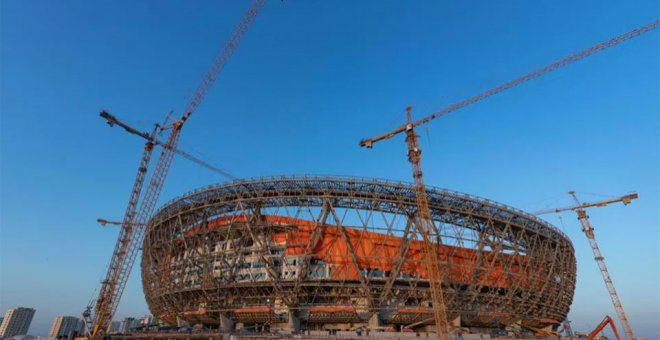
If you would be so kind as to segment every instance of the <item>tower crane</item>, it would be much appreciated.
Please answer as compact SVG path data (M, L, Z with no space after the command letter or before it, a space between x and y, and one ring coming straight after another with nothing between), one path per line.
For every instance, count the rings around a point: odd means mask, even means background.
M197 109L237 47L240 41L256 18L266 0L254 0L231 35L228 41L218 54L195 92L186 105L180 118L173 121L166 141L162 143L163 146L138 209L138 203L146 175L149 162L155 141L155 134L144 136L147 140L127 207L114 251L93 310L90 306L83 314L86 326L86 332L88 337L94 340L104 339L118 305L139 249L144 237L145 226L152 215L178 144L182 127L193 112Z
M427 266L431 263L433 269L429 271L429 282L432 298L434 314L438 338L448 339L448 327L445 302L442 291L441 272L440 264L437 260L437 252L431 251L433 247L429 233L437 233L437 244L441 242L440 234L430 218L426 192L420 163L421 153L418 143L418 138L413 129L418 126L449 113L541 76L635 37L653 30L660 26L660 20L656 20L647 24L590 47L564 57L546 66L499 85L486 91L445 107L439 111L414 121L411 119L410 108L406 109L407 119L406 123L386 133L373 137L361 140L358 145L368 148L372 148L374 143L391 138L396 135L405 132L408 151L408 159L412 167L415 191L418 205L417 220L417 228L425 241L425 255Z
M638 194L634 193L617 198L590 203L581 203L576 196L574 191L571 191L567 194L571 195L576 205L554 209L544 210L533 213L537 215L552 213L557 213L565 211L576 211L578 219L592 249L596 263L597 263L602 276L623 329L627 340L633 340L633 332L615 288L610 274L606 266L605 262L594 235L593 228L586 213L585 209L591 207L600 207L619 202L621 202L625 205L629 204L632 200L638 198Z

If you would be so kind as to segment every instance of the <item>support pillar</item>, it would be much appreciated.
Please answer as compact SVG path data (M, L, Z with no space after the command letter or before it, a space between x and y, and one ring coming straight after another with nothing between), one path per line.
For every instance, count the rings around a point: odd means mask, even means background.
M294 311L289 311L288 314L288 319L287 324L289 328L292 332L295 332L300 330L300 322L296 312Z
M522 320L517 320L515 321L510 323L505 326L505 330L510 334L508 335L517 335L521 333L522 329Z
M220 323L219 330L223 332L230 332L234 330L234 322L230 319L224 315L220 315L219 318Z
M368 323L368 329L371 330L376 330L380 328L381 326L381 322L379 317L379 313L375 313L370 316Z

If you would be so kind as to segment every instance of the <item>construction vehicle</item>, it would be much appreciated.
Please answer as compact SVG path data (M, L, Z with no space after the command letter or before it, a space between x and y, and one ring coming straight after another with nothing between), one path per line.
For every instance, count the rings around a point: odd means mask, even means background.
M140 198L155 141L155 128L153 133L145 135L137 130L131 131L126 126L122 126L128 131L141 136L147 140L127 207L124 216L115 248L98 296L92 311L91 304L83 313L87 337L96 340L104 339L120 300L144 236L145 227L154 210L178 144L182 127L193 112L197 109L235 50L238 46L240 41L256 18L266 0L254 0L231 35L229 40L214 60L211 67L208 71L195 92L188 102L179 119L173 119L171 125L164 127L169 129L169 134L165 142L161 143L162 149L141 201ZM110 125L118 123L116 119L112 121L108 121Z
M567 192L569 193L577 205L540 211L533 213L536 215L551 213L557 213L565 211L574 211L576 212L583 231L587 238L594 254L594 258L598 266L610 296L618 317L627 339L633 340L633 332L615 288L611 277L605 263L604 259L595 238L594 232L585 209L591 207L602 207L613 203L622 202L625 206L633 200L638 198L638 194L634 193L617 198L590 203L580 203L574 191Z
M614 322L610 316L605 316L605 317L596 328L586 335L586 340L591 340L595 338L608 324L610 325L615 336L617 340L621 340Z
M410 114L410 107L406 108L407 122L389 132L374 137L360 140L359 145L371 149L375 143L405 132L409 163L411 164L418 207L415 224L425 243L425 264L429 271L429 282L432 298L432 303L438 339L448 339L449 333L445 302L444 302L440 264L437 260L437 253L431 250L442 242L440 233L431 220L421 168L421 151L418 144L418 137L413 129L441 116L477 102L496 94L524 83L611 47L657 28L660 24L660 19L645 25L560 59L546 66L502 84L481 93L448 106L434 113L417 120L413 121Z

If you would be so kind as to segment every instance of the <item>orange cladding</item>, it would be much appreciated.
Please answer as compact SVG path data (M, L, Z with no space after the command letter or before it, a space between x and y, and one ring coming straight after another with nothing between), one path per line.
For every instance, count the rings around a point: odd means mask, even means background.
M323 225L319 240L312 250L312 259L319 260L331 265L330 278L337 280L359 280L359 269L377 270L387 275L394 268L396 256L403 238L399 237L352 228ZM478 251L474 249L443 245L438 248L439 259L448 264L447 277L451 282L468 284L474 279L487 286L507 288L514 282L519 282L523 285L529 285L532 278L537 289L542 289L543 274L546 271L539 267L527 268L527 258L523 255L516 255L486 251L482 251L481 271L478 267ZM284 254L302 256L306 251L315 223L307 220L268 215L262 217L262 224L296 226L292 229L272 234L271 241L276 244L285 244ZM413 277L428 278L423 261L423 241L412 240L399 272ZM221 228L232 223L245 223L245 216L220 217L208 223L206 227L198 226L190 229L185 233L189 235L203 229ZM357 267L353 264L349 253L352 249L355 256ZM471 277L478 270L476 278ZM345 235L346 243L342 234L342 228ZM182 241L178 238L177 243Z

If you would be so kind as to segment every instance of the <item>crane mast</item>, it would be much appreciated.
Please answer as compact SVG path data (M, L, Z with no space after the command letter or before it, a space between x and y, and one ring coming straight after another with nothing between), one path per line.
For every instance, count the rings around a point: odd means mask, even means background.
M105 278L102 282L98 297L96 301L94 310L97 312L93 316L89 307L83 314L83 318L89 335L105 333L106 330L105 325L112 317L111 313L112 297L111 293L115 290L118 280L119 273L128 253L128 249L134 230L132 223L134 219L140 196L146 176L154 145L153 141L147 140L144 146L143 152L141 156L135 181L129 198L129 202L124 215L114 251L109 264ZM151 136L155 135L156 129L155 128Z
M625 205L629 204L632 200L638 198L638 194L634 193L617 198L590 203L581 203L576 196L574 191L567 192L569 193L577 205L560 208L538 211L533 214L538 215L552 213L557 213L565 211L576 211L579 223L581 224L582 230L587 238L602 276L616 312L627 339L633 340L633 332L615 288L610 274L605 263L604 258L600 250L594 235L593 228L586 213L585 208L594 207L600 207L614 203L621 202Z
M417 206L418 207L415 224L424 241L424 262L429 280L429 285L433 305L432 306L438 339L449 339L447 315L442 285L442 276L438 254L439 246L441 243L441 235L432 220L428 204L426 189L423 179L423 174L421 168L421 150L418 143L418 136L413 129L411 115L411 108L409 105L406 109L407 122L406 141L408 152L408 159L411 165L413 174Z
M197 109L233 53L265 3L265 0L254 0L233 32L228 41L217 56L195 92L188 102L180 119L174 121L171 126L170 132L163 146L138 210L136 214L136 209L145 179L149 162L154 145L153 136L147 140L136 178L112 257L94 308L94 313L88 309L83 314L86 321L87 334L91 339L98 340L104 338L115 313L137 255L140 245L143 241L146 224L153 213L179 141L181 129L188 118Z

